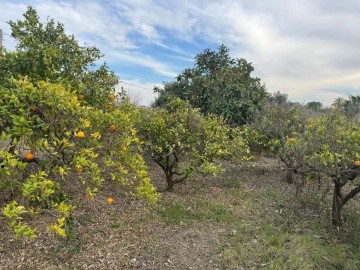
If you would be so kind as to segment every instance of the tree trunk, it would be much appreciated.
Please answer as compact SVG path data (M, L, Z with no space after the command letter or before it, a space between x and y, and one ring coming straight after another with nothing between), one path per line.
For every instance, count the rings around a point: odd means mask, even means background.
M292 168L287 168L286 179L288 184L293 184L293 177L294 173Z
M166 173L166 177L167 185L166 191L172 191L174 187L175 183L175 181L173 179L173 174L171 173Z
M334 183L333 201L332 208L332 221L333 225L340 227L342 224L342 220L341 209L343 205L341 199L341 186L339 182L335 180Z

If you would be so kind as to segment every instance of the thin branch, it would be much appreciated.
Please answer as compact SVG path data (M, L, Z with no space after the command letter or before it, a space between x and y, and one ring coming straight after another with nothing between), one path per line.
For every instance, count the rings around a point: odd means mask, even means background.
M151 158L155 161L156 165L157 164L161 167L164 172L166 172L166 167L161 163L160 159L158 159L154 157Z

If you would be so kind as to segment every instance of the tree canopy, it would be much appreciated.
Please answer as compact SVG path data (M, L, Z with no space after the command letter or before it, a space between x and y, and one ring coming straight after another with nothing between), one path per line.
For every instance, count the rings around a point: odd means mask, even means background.
M204 115L212 114L221 115L229 124L240 125L249 122L252 118L255 111L262 107L263 104L266 100L267 94L265 87L257 77L253 77L251 73L254 71L253 65L244 59L234 59L230 57L229 50L226 46L221 45L216 52L206 49L195 57L194 68L188 68L179 74L175 81L171 82L165 84L163 89L155 88L155 92L160 93L154 104L155 107L162 107L174 97L189 101L191 106L199 108Z
M314 111L319 111L321 110L323 106L321 102L313 101L309 102L306 105L306 107Z
M104 65L97 67L94 63L102 56L95 47L81 47L73 37L65 35L63 26L50 19L43 25L40 21L35 10L29 7L24 15L24 19L16 22L10 21L13 37L19 42L14 52L0 51L0 177L1 219L6 218L9 227L17 236L36 237L38 228L43 235L45 228L28 222L37 218L37 214L50 213L52 218L46 229L49 233L54 233L62 237L68 237L72 220L71 214L75 208L65 190L65 186L79 185L83 190L68 191L90 201L94 200L103 185L116 182L120 190L137 197L146 198L148 203L155 203L159 197L151 183L143 157L139 153L141 143L134 125L138 116L137 109L126 101L118 102L113 88L118 78Z
M27 10L24 14L24 19L9 22L12 31L11 35L17 42L16 50L13 53L5 50L0 51L0 78L1 84L9 84L9 78L17 78L20 76L27 76L31 82L42 80L54 83L60 82L68 85L78 92L86 95L88 102L93 105L97 103L102 99L106 100L108 92L118 83L118 79L116 75L107 68L106 64L96 67L98 61L102 56L101 52L95 47L80 46L73 35L66 35L63 24L48 18L46 22L41 22L36 10L29 6Z

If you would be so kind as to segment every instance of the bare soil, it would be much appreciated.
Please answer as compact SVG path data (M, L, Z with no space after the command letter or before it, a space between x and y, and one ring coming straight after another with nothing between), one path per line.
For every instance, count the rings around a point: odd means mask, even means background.
M77 205L69 239L59 239L49 235L44 228L35 240L15 239L8 229L4 220L0 220L0 269L252 269L356 269L360 264L360 234L360 202L357 196L344 211L348 221L341 229L335 230L331 227L329 217L329 203L321 201L318 196L313 196L311 187L305 188L301 196L295 197L296 185L285 184L285 174L280 163L276 159L263 157L256 161L241 165L225 163L226 171L216 176L197 175L183 184L176 186L174 192L162 193L161 198L156 206L150 207L135 199L130 199L117 189L113 183L107 184L94 201L88 200L81 195L81 187L74 183L68 183L64 188L71 197L73 204ZM165 183L161 171L149 161L149 168L152 179L157 187L163 188ZM48 218L46 214L36 219L37 225L45 227ZM107 206L106 201L107 196L114 198L113 204ZM327 246L334 246L334 250Z

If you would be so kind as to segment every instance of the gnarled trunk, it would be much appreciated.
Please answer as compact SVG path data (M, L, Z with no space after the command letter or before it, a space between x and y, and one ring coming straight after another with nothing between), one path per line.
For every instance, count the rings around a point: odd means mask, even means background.
M341 184L337 181L335 179L334 184L333 200L332 207L332 221L333 225L338 226L338 227L342 225L342 218L341 211L343 204L341 198Z
M342 216L341 211L344 205L350 200L358 194L360 193L360 185L355 186L352 190L345 195L343 196L341 192L341 188L347 184L348 182L353 180L360 175L360 171L359 168L355 168L355 169L350 171L350 174L345 174L339 178L333 179L334 185L333 197L332 212L332 223L336 226L341 226L342 224Z
M170 173L165 172L167 185L166 191L172 191L174 187L175 183L175 181L173 179L173 175L170 171Z

